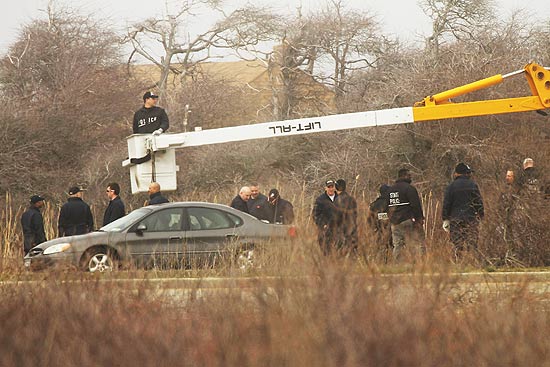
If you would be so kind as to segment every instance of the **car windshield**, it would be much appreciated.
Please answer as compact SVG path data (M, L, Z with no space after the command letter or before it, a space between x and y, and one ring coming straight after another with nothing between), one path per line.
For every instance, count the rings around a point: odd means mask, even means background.
M140 208L131 212L125 216L114 221L100 228L100 231L113 232L120 232L135 223L139 219L145 216L153 210L149 208Z

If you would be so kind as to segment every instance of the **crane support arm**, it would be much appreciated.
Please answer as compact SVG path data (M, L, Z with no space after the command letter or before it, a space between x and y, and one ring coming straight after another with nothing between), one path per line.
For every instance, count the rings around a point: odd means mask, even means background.
M500 74L424 98L413 107L414 122L433 120L464 117L542 110L550 107L550 70L534 63L529 63L521 70L504 75ZM449 99L457 97L501 83L506 79L524 73L533 96L467 102L455 103Z

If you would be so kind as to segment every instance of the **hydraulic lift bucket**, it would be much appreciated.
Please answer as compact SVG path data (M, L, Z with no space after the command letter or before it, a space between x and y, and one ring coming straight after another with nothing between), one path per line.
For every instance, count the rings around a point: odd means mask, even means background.
M162 191L173 191L177 189L177 173L180 169L176 164L175 153L175 149L170 148L153 152L150 145L151 135L137 134L133 134L127 138L129 158L123 162L122 166L130 166L130 177L132 194L143 192L147 192L150 183L155 182L159 183Z

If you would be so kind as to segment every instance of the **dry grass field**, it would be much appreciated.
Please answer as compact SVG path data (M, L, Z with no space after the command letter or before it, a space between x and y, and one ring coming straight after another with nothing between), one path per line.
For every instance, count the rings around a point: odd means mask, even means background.
M411 267L402 275L383 275L375 268L354 260L317 257L305 260L295 251L284 269L288 276L266 276L279 269L269 266L244 274L228 264L222 271L227 277L212 279L200 277L213 274L175 271L129 271L112 274L97 274L48 272L33 274L30 282L27 274L18 274L0 286L0 365L5 366L275 366L550 366L550 310L547 293L534 292L527 281L512 288L496 285L488 292L479 290L479 279L470 283L447 272L440 273L426 267ZM160 284L154 277L171 277Z

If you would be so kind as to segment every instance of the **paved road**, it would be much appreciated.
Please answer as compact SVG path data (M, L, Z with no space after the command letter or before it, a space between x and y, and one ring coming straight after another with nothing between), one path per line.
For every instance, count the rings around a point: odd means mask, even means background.
M491 295L504 297L519 292L527 293L534 297L550 304L550 272L485 272L473 273L438 274L393 274L369 275L356 275L367 288L380 287L394 295L405 296L418 290L420 286L429 289L439 288L451 296L465 299L469 302L474 302L478 297ZM161 299L170 304L184 305L187 301L223 295L237 296L246 299L257 299L259 293L268 297L276 295L276 287L287 286L292 283L307 287L310 282L313 287L317 280L313 277L245 277L173 278L137 279L110 279L93 276L90 281L105 287L116 287L118 291L129 292L147 298ZM28 285L45 286L53 280L22 281L0 281L0 286L17 286ZM55 281L82 288L82 280Z

